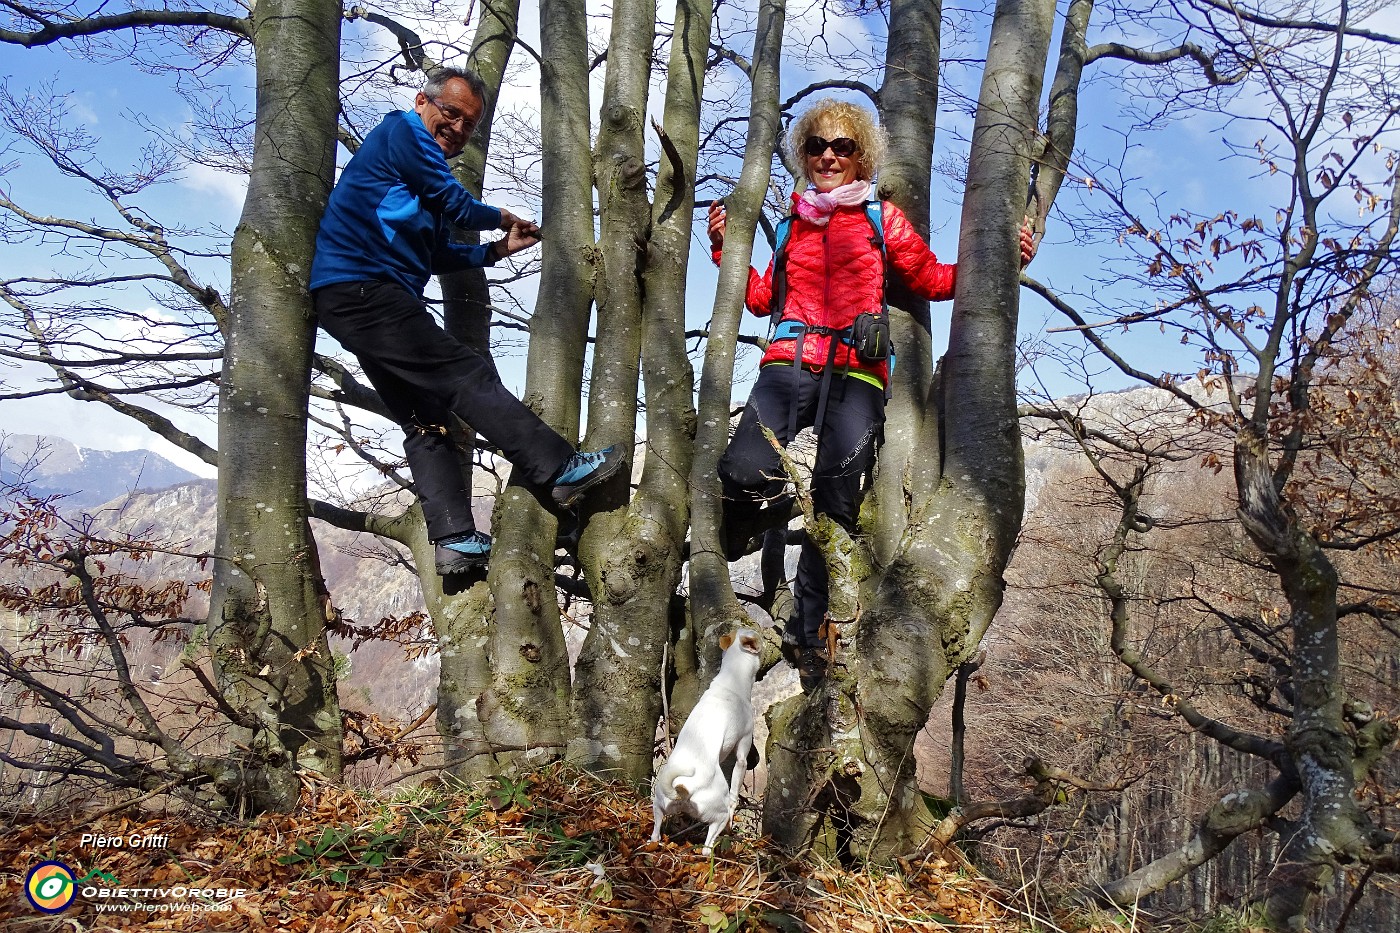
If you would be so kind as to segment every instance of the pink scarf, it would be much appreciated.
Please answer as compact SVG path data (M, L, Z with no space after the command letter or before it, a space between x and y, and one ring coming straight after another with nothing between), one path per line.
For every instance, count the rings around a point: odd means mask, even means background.
M796 205L797 212L803 218L816 225L823 226L829 222L830 217L838 207L849 207L863 204L867 199L870 188L870 182L859 179L838 187L829 192L820 193L811 188L803 192Z

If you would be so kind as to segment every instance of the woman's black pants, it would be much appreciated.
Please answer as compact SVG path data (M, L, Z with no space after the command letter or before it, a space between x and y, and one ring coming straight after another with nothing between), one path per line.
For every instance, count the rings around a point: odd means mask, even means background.
M804 369L796 380L789 365L769 364L760 371L734 435L718 465L724 494L724 518L727 524L742 519L744 513L782 495L786 480L778 455L760 428L766 425L784 447L793 439L789 436L790 408L797 405L796 431L814 425L821 387L821 375ZM813 471L812 494L815 512L827 514L848 532L854 531L862 496L861 479L873 462L885 414L884 389L857 378L833 374ZM789 636L800 645L816 645L828 605L828 577L825 562L818 548L805 541L800 554L795 587L796 615L786 623Z

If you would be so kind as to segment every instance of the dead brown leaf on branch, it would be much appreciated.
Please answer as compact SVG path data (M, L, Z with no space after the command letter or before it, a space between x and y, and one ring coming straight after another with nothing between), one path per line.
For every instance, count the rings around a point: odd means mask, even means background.
M650 802L623 784L605 784L557 766L514 782L501 779L489 790L420 789L389 796L307 783L298 811L244 822L220 822L192 815L109 814L93 822L79 812L18 822L0 841L0 924L7 929L102 931L112 930L401 931L477 930L508 931L762 931L828 933L915 931L1022 931L1031 927L1010 905L1011 894L938 860L897 873L848 871L814 860L790 860L748 831L726 834L713 861L704 859L693 841L649 843ZM47 917L29 907L22 890L28 868L48 860L64 861L79 879L100 869L124 888L245 888L247 893L200 911L158 909L98 913L93 898L81 893L63 914ZM100 849L79 843L82 835L165 840L164 847ZM135 894L108 904L138 905L144 898Z

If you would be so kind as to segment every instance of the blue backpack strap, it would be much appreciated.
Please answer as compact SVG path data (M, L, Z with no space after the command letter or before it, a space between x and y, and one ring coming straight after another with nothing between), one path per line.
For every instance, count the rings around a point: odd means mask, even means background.
M790 234L793 219L793 215L788 215L780 221L775 231L774 252L775 256L779 254L785 247Z
M807 329L801 322L784 322L782 318L786 297L786 272L787 246L794 217L789 214L780 221L775 231L772 270L770 306L770 341L795 339L793 367L793 402L790 406L786 437L784 443L790 442L796 433L796 423L799 406L795 402L799 398L803 347Z
M881 255L883 280L881 286L882 314L888 318L888 290L889 270L888 256L884 234L883 217L883 202L877 199L865 201L865 212L872 229L871 243L879 249Z
M884 235L882 201L877 199L865 201L865 212L873 232L872 243L880 249L883 258L887 256Z
M882 291L881 296L882 302L881 313L887 320L889 315L888 295L889 273L888 255L883 226L883 202L876 199L867 201L865 205L866 216L872 228L872 244L877 246L881 252L883 271ZM887 403L890 399L892 378L896 361L896 354L891 346L885 389Z
M788 215L779 222L775 232L773 256L772 289L770 300L770 329L776 329L781 321L786 295L786 248L793 220L793 215Z
M882 286L882 307L883 313L888 314L887 290L888 280L888 254L884 235L883 216L883 202L877 199L866 201L865 206L865 212L872 229L872 244L878 248L881 254L884 279Z

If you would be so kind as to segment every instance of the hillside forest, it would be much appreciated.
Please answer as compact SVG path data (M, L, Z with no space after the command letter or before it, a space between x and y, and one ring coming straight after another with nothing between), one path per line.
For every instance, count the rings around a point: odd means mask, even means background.
M0 12L0 214L0 342L5 407L57 397L93 405L215 471L218 479L81 507L44 486L44 443L4 469L0 777L8 812L159 799L232 820L295 812L310 786L382 788L407 779L497 785L561 764L645 792L658 756L716 673L721 635L754 622L764 631L762 765L751 792L754 828L777 851L884 869L936 858L1006 881L1033 879L1037 898L1205 921L1228 913L1265 930L1394 928L1400 611L1400 330L1394 14L1387 3L1307 2L1283 11L1222 0L1157 3L1015 0L953 8L912 0L754 4L486 0L465 10L427 3L344 8L318 0L126 6L6 2ZM494 547L483 573L441 578L387 409L348 355L317 330L306 283L315 234L337 171L371 128L443 65L471 66L487 85L483 122L452 169L466 188L542 223L543 243L499 266L439 276L429 298L450 334L494 357L515 393L581 450L621 444L629 465L579 509L552 508L464 421L450 433ZM800 173L778 146L795 115L827 95L870 107L890 137L877 189L958 264L954 300L932 305L887 281L895 367L882 443L853 535L812 508L809 438L791 445L791 518L726 560L717 465L768 335L744 320L749 263L762 269ZM798 547L818 544L830 579L826 679L804 692L778 650ZM232 232L181 185L215 171L243 190ZM121 107L95 114L82 97L89 74L132 83ZM705 260L705 211L723 197L729 226L717 272ZM1018 230L1029 221L1040 252L1018 272Z

